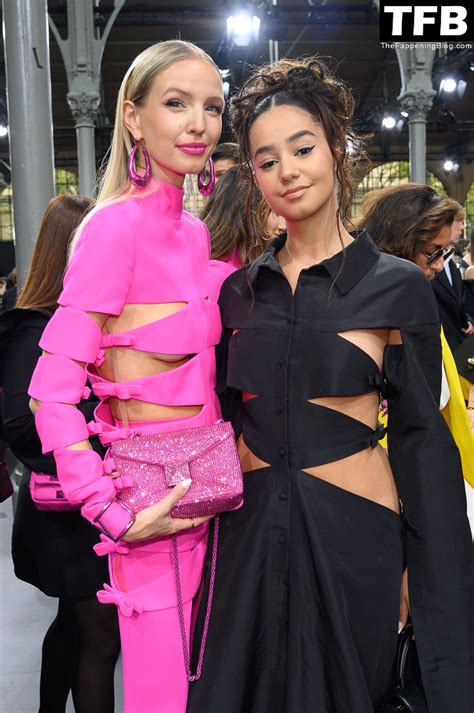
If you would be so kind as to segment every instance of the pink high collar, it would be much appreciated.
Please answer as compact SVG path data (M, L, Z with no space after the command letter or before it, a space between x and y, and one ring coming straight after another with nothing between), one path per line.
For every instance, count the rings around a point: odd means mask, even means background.
M152 178L149 184L143 191L143 197L140 196L140 191L135 195L145 202L147 206L170 218L177 220L181 220L183 209L184 190L167 182L162 179Z

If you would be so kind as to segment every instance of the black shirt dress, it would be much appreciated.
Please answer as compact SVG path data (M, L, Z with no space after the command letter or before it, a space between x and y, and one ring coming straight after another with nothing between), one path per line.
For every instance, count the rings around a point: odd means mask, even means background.
M405 562L408 566L411 610L430 713L473 713L472 619L472 550L459 455L438 407L441 376L441 353L437 307L428 281L416 265L381 253L364 231L342 252L301 272L294 295L275 256L285 243L285 233L274 240L252 265L231 275L223 285L220 301L224 330L218 353L218 386L225 419L232 420L251 451L271 466L245 473L244 507L222 516L214 601L201 680L190 685L188 713L370 713L386 691L396 650L401 576ZM377 445L382 433L342 413L310 402L315 397L359 395L377 391L388 399L390 461L404 510L404 516L302 471L307 467L330 463ZM403 344L386 346L382 372L368 355L337 333L365 328L400 328ZM203 595L194 640L195 658L200 645L203 613L207 597ZM242 402L242 391L256 396Z

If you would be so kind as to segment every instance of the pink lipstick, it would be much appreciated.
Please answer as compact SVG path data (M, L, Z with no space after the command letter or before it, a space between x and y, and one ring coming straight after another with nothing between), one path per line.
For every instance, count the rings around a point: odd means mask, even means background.
M185 153L192 155L201 155L205 152L207 148L207 144L201 143L191 143L189 144L185 144L177 145L178 148Z

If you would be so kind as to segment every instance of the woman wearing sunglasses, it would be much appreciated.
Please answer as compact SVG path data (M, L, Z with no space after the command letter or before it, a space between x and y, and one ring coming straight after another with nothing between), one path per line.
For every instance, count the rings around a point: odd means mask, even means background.
M381 251L409 260L417 264L429 280L433 280L436 274L444 270L444 264L454 251L450 244L451 228L453 221L461 209L458 203L450 198L441 198L430 186L413 183L370 192L364 199L364 215L358 226L367 230ZM457 371L451 350L441 328L443 368L440 407L460 451L465 480L474 488L474 439L467 416L466 407Z

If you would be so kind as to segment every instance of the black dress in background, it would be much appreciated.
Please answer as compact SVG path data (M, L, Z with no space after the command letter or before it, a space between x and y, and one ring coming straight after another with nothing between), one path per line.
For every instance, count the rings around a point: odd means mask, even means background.
M222 289L220 301L224 330L218 353L218 386L225 418L240 424L247 447L271 466L245 473L244 507L222 515L214 601L201 680L190 685L188 713L370 713L388 686L396 646L404 539L409 576L411 610L430 713L473 713L472 621L472 550L459 454L438 408L441 377L441 353L437 309L430 285L416 265L381 253L364 231L343 253L301 271L294 295L274 255L285 243L285 234L275 239L252 265L229 276ZM405 513L403 518L389 509L304 472L305 468L330 463L376 445L381 434L347 415L308 401L317 397L362 395L373 391L385 394L389 404L389 448L391 465ZM373 359L337 333L368 328L400 329L404 345L386 346L382 374ZM194 660L200 647L208 574L194 639ZM242 403L241 392L257 395Z
M3 372L2 381L3 429L4 437L15 455L26 467L19 491L12 536L12 551L15 573L18 578L35 586L47 595L55 597L91 597L109 580L106 557L97 557L92 548L99 540L99 532L83 518L79 512L57 512L36 510L30 495L29 486L30 471L55 474L55 463L52 455L43 455L33 416L29 408L29 398L27 392L36 363L41 354L38 344L49 317L39 310L14 309L0 316L0 362ZM79 407L89 421L92 417L95 402L81 402ZM97 440L93 438L96 449L102 448Z

